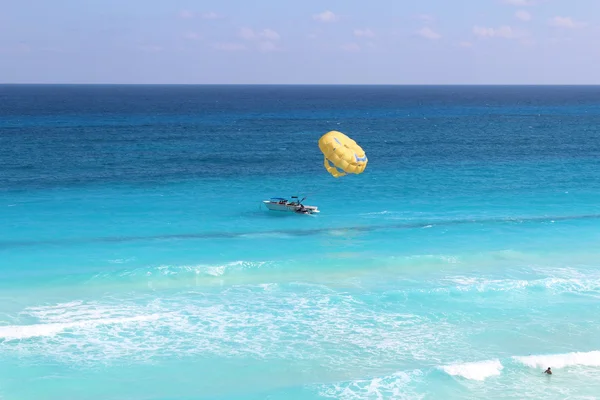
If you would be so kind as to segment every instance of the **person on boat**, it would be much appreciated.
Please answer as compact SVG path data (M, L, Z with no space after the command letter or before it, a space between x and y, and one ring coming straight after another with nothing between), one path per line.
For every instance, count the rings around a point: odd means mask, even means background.
M551 375L552 373L550 366L549 368L548 366L547 370L544 371L545 374L547 374Z
M296 212L301 213L306 213L308 212L302 204L300 204L298 210L297 208Z

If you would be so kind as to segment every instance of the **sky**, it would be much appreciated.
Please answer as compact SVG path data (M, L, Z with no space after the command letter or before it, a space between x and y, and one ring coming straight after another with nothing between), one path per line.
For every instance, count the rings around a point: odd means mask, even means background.
M600 0L369 0L305 0L296 2L280 0L0 0L0 83L283 84L600 84Z

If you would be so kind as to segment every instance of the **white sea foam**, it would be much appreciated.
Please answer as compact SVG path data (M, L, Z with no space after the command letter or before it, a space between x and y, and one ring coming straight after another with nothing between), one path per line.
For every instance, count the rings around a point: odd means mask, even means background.
M564 278L560 278L550 277L546 278L529 280L521 279L490 279L475 277L458 277L445 278L442 282L456 284L455 289L460 291L493 292L499 291L503 292L528 289L542 289L551 291L557 293L583 293L600 292L600 279ZM447 287L440 288L437 290L446 291L452 289L452 287Z
M495 291L507 291L524 288L530 285L532 282L525 280L503 279L489 279L474 277L458 277L447 278L446 282L455 284L454 289L461 291L474 291L478 292ZM448 290L453 289L450 285L449 287L442 288L442 290Z
M218 266L206 266L205 268L206 274L213 276L223 276L226 270L226 265L220 265ZM200 271L198 268L196 271L197 275L198 273L199 275Z
M600 367L600 351L591 351L589 352L577 352L557 354L522 356L516 356L512 358L525 366L532 368L545 368L550 367L553 369L559 369L572 366Z
M443 371L452 376L456 376L470 380L482 381L490 377L500 375L503 368L503 366L500 361L496 359L497 360L491 360L476 362L460 363L447 365L440 367Z
M119 274L120 277L151 276L168 276L174 278L188 274L197 275L222 276L229 271L258 269L271 263L264 261L234 261L225 263L213 264L183 265L162 265L148 269L149 268L142 268L124 271ZM96 277L106 277L105 273Z
M159 357L184 357L196 355L226 357L244 356L265 359L315 360L324 368L345 370L351 367L360 367L413 360L427 360L443 351L442 343L457 342L461 334L449 323L403 312L389 310L381 311L346 293L337 293L324 286L316 285L295 286L294 290L276 285L242 285L208 293L186 292L159 299L152 295L129 298L107 298L93 302L74 302L27 308L20 313L20 320L34 320L34 324L1 326L0 352L39 356L69 363L103 363L123 359L133 362L142 362Z
M419 399L424 398L424 394L412 391L409 387L415 380L419 380L422 374L420 371L414 371L410 373L402 372L398 372L392 375L383 377L377 377L370 379L363 379L325 385L321 385L318 390L320 396L324 397L348 400L363 399Z
M53 336L62 332L69 331L76 334L79 330L94 328L103 325L107 325L128 324L146 321L150 321L158 319L159 315L142 316L121 318L114 318L96 319L66 323L37 324L29 325L16 325L0 326L0 338L7 340L17 340L43 336Z
M359 214L362 216L375 215L383 215L395 213L394 211L390 211L384 210L383 211L371 212Z
M127 258L123 259L123 258L107 260L110 262L108 263L117 264L122 264L130 262L135 260L137 258L133 257L129 257L131 258Z
M464 382L471 398L515 397L520 398L539 398L546 396L564 398L579 394L579 398L597 398L585 395L597 390L598 381L595 374L579 370L572 385L540 386L538 380L530 381L530 375L515 375L520 369L519 364L541 370L549 366L558 369L568 366L576 366L595 367L600 366L600 351L547 355L538 355L522 357L516 356L506 360L493 359L482 361L449 364L437 367L437 369ZM346 399L395 399L440 398L447 397L447 394L443 395L436 391L441 387L431 369L400 372L387 376L324 384L318 387L319 395L323 397ZM490 377L501 377L505 369L513 371L507 371L507 377L491 380ZM510 360L518 360L516 365ZM480 385L484 380L486 385Z

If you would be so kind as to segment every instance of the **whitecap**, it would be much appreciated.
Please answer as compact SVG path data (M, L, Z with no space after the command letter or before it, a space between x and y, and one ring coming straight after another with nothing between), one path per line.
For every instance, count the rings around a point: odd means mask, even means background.
M504 367L496 358L495 360L491 360L476 362L460 363L448 365L440 367L443 371L452 376L457 376L465 379L472 380L482 381L490 377L499 375Z
M160 317L157 315L148 315L144 316L140 316L120 318L115 318L95 319L72 322L43 324L21 325L16 325L0 326L0 339L11 340L19 340L44 336L53 336L59 333L67 331L76 332L83 329L87 329L96 327L100 325L106 325L125 324L138 322L155 320Z
M588 352L575 352L559 354L538 355L522 356L514 356L513 359L526 366L532 368L545 368L549 367L558 369L573 366L577 366L600 367L600 351L592 351Z
M354 380L330 384L321 385L318 389L319 395L323 397L348 400L352 399L386 399L390 398L397 399L419 399L424 398L424 394L414 392L409 388L410 384L423 373L417 370L410 373L404 372L398 372L388 376Z

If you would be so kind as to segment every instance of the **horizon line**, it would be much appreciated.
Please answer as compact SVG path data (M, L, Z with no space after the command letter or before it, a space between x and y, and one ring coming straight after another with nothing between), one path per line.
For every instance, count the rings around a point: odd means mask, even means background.
M27 85L32 86L75 86L79 85L100 86L175 86L600 86L600 83L546 83L542 84L530 83L451 83L439 84L435 83L431 84L427 83L334 83L108 83L110 82L102 83L64 83L56 82L52 83L16 82L10 83L0 82L0 86L23 86Z

